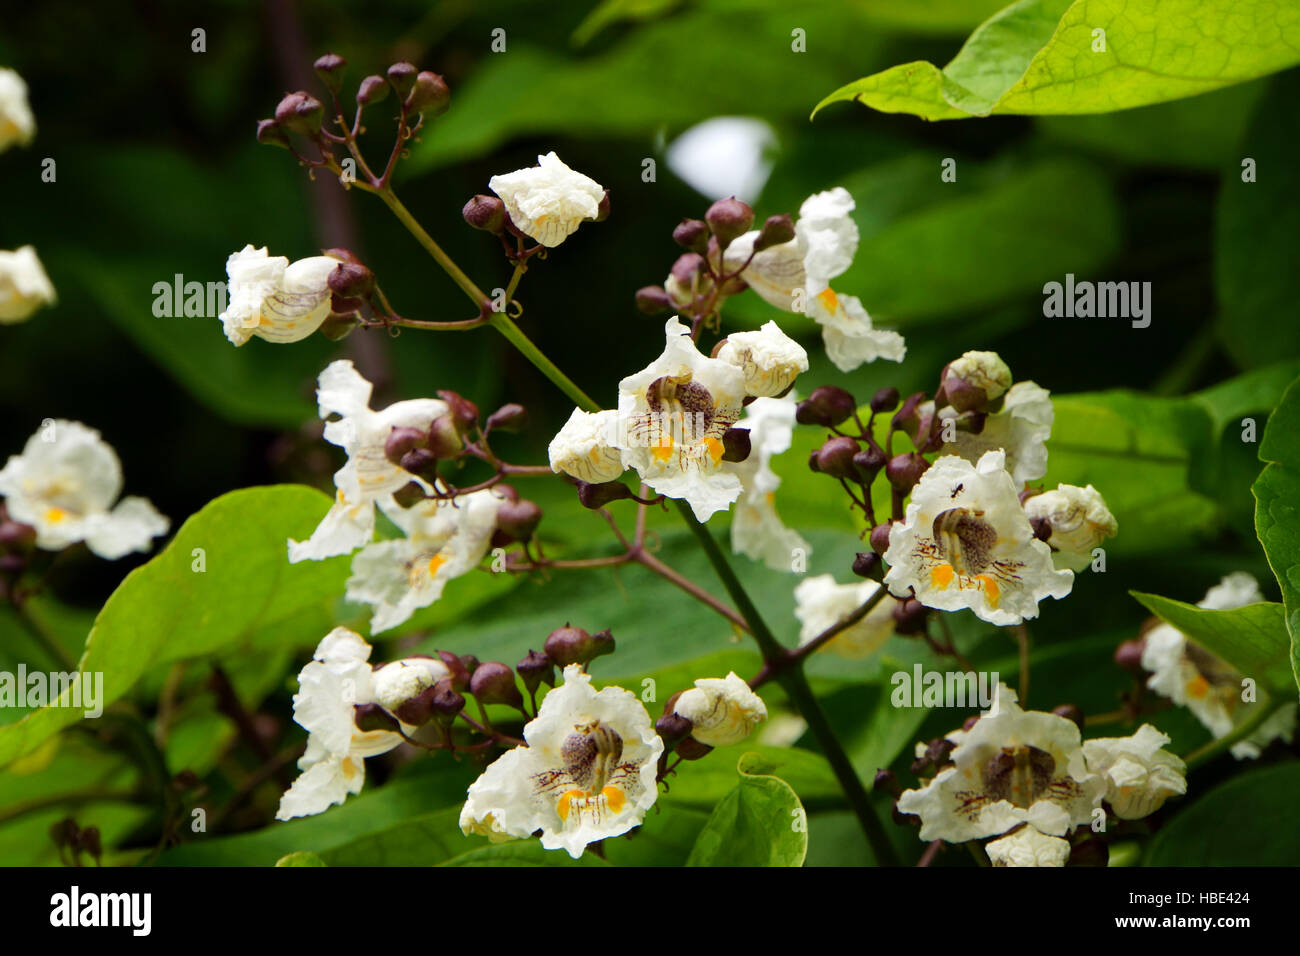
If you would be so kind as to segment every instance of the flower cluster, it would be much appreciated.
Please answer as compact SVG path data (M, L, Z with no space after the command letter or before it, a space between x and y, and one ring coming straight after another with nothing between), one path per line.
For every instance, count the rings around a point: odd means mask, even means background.
M0 324L14 324L28 319L43 306L54 305L57 300L54 288L32 246L26 245L12 251L0 250ZM14 146L29 146L36 136L36 124L28 102L26 84L16 71L0 67L0 154Z

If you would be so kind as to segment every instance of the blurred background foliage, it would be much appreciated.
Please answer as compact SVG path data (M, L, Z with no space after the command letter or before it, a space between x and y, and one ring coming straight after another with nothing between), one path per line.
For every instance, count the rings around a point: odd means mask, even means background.
M400 58L445 74L453 93L451 111L428 127L398 172L397 193L483 289L509 278L494 240L463 225L459 208L495 174L528 165L549 149L611 190L613 216L584 228L529 272L520 289L525 330L589 395L613 405L617 381L661 351L663 322L635 310L634 290L663 280L678 251L670 230L712 202L669 168L668 146L694 125L719 116L757 117L771 127L770 176L753 201L760 217L795 210L808 194L842 184L855 196L862 241L853 269L836 284L908 338L908 360L837 374L799 316L780 320L810 346L814 367L799 388L834 381L864 400L879 386L933 390L942 364L969 348L992 348L1058 398L1048 480L1097 484L1121 522L1106 575L1081 575L1069 602L1048 602L1035 624L1034 705L1113 710L1127 684L1109 654L1145 617L1128 588L1194 601L1227 570L1249 569L1277 596L1251 527L1255 447L1240 440L1240 418L1263 419L1300 368L1300 331L1292 285L1300 263L1295 70L1186 100L1109 115L933 123L837 104L808 121L813 104L845 82L914 59L944 62L999 0L937 0L782 3L760 0L578 2L238 2L74 4L56 0L9 9L0 32L0 61L26 77L40 132L33 147L1 155L0 248L35 245L59 293L59 306L0 333L0 455L14 454L45 417L73 417L100 429L123 457L127 492L148 496L178 525L219 493L252 485L298 481L323 487L341 459L319 439L313 380L331 358L350 357L377 383L377 404L451 387L487 408L518 400L532 411L532 429L501 451L516 461L537 461L570 407L495 334L356 333L346 341L231 347L215 318L155 318L155 282L224 280L225 257L248 242L294 259L346 245L372 266L399 312L417 319L468 318L467 302L376 199L310 179L284 152L256 145L253 128L289 89L317 89L309 63L328 49L349 59L348 85ZM540 582L466 578L397 634L418 650L445 648L513 662L565 619L616 632L621 652L597 666L600 680L659 679L665 696L703 673L756 670L757 655L715 618L639 568ZM175 862L269 861L298 848L346 863L350 844L382 824L388 861L437 862L469 848L444 836L455 813L424 801L412 823L412 789L370 787L353 808L224 842L209 838L175 852ZM163 690L183 704L164 748L169 774L191 768L209 785L208 806L240 796L217 832L261 826L276 793L240 793L251 766L207 688L208 658L182 671L156 666L131 695L150 714ZM880 674L925 658L923 647L895 638L880 660L816 659L810 669L862 772L910 761L910 741L952 729L953 715L891 709ZM0 785L0 862L52 862L47 826L68 812L55 798L76 781L131 788L129 768L79 736L62 735L22 758ZM804 428L779 468L781 513L816 546L809 571L847 579L859 527L804 463L823 435ZM290 743L289 680L327 618L363 627L365 616L336 600L270 650L219 657L248 707L262 705ZM95 612L140 556L110 563L75 555L56 570L37 608L71 651L79 651ZM1153 323L1140 331L1121 319L1044 319L1041 286L1069 274L1082 279L1152 282ZM868 854L817 762L794 787L814 814L809 862L862 862ZM582 512L559 481L526 490L549 510L542 534L553 556L609 548L602 522ZM702 762L675 784L656 848L687 848L719 791ZM128 801L93 807L111 846L147 844L158 837L155 814ZM793 641L792 579L736 559L762 610ZM1015 674L1014 646L963 614L958 635L979 664ZM710 587L710 573L668 514L655 519L666 557ZM754 327L778 315L752 295L727 303L727 328ZM41 657L1 615L0 666ZM1184 752L1206 738L1186 715L1170 710L1160 720ZM387 102L367 114L374 154L388 151ZM463 793L460 766L438 778L450 809ZM374 778L433 774L375 762ZM1242 157L1258 161L1258 183L1241 183ZM57 160L57 182L40 182L43 158ZM17 818L11 809L33 799L52 805ZM914 833L898 830L900 848L919 854ZM206 30L206 53L191 52L193 29ZM943 159L956 159L956 182L940 180ZM807 53L791 51L793 29L805 30ZM490 51L494 29L505 29L506 52ZM730 785L735 761L714 754Z

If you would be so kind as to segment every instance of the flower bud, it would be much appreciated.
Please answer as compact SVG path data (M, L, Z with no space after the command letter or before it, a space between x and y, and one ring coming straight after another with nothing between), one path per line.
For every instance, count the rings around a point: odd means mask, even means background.
M446 112L450 104L450 91L442 75L429 71L421 71L416 76L414 85L406 99L406 107L409 112L420 113L430 116L437 116Z
M429 710L432 718L445 727L450 726L456 719L464 708L466 702L464 697L455 688L453 680L444 678L424 693L429 695Z
M609 218L611 210L610 190L605 189L601 199L598 203L597 213L593 221L598 222L602 222Z
M439 390L436 395L449 405L453 420L459 431L463 433L477 425L480 414L476 404L455 392L448 390Z
M870 446L854 455L853 464L859 481L865 484L871 484L880 470L886 463L885 453L875 446Z
M1085 716L1082 710L1077 705L1071 704L1063 704L1052 709L1051 713L1071 721L1076 724L1081 732L1084 728L1085 720Z
M515 680L515 675L512 669L504 663L496 662L484 662L475 669L470 681L470 691L481 704L500 704L519 709L523 708L523 699Z
M871 547L877 554L884 555L888 549L891 525L890 521L872 527L869 537L869 542Z
M811 471L818 474L820 470L818 463L818 456L820 449L815 449L810 454L808 464Z
M416 447L402 455L397 463L400 468L416 476L432 482L437 478L437 458L429 449Z
M36 547L37 531L33 526L6 519L0 522L0 549L17 554L28 554Z
M673 749L676 745L689 736L693 728L693 724L690 720L675 713L672 706L680 693L675 695L665 707L665 713L655 721L655 731L663 739L666 751Z
M871 400L870 405L872 412L881 413L894 410L898 405L900 398L898 390L893 387L886 387L877 391Z
M531 650L516 666L516 670L525 686L534 695L542 683L553 687L555 682L555 671L554 664L546 654Z
M1051 538L1053 531L1051 523L1046 517L1034 517L1029 519L1032 530L1035 538L1040 541L1046 542Z
M901 601L896 601L892 613L895 624L895 630L898 634L908 636L924 634L926 626L927 610L916 598L909 598Z
M1115 662L1120 668L1135 674L1139 674L1143 671L1142 660L1145 647L1145 639L1138 638L1125 641L1118 645L1114 655Z
M850 392L836 386L820 386L815 388L808 398L798 403L796 410L796 420L801 424L834 427L852 416L856 410L856 401Z
M704 221L696 219L684 219L673 231L673 239L681 246L693 252L702 254L706 251L708 239L708 226Z
M743 462L748 458L752 450L750 430L746 428L733 427L726 430L722 437L724 448L722 460L729 462Z
M857 576L870 579L879 580L881 572L882 560L881 556L873 551L869 552L861 552L856 555L852 567L852 572Z
M599 483L577 482L577 488L578 498L583 507L593 510L601 508L614 501L626 499L633 496L629 488L621 481L615 480L608 482Z
M752 208L743 202L732 197L720 200L712 204L706 214L705 219L712 233L718 240L720 250L723 250L735 239L747 232L753 224L754 214Z
M566 623L564 627L554 630L547 638L545 644L545 652L548 658L561 668L573 663L586 666L592 659L614 651L614 640L608 629L593 636L581 628L573 627Z
M340 89L346 61L343 57L333 53L326 53L317 59L313 65L315 72L328 89L333 93L337 94Z
M941 390L945 402L959 412L963 412L981 408L1002 397L1012 384L1012 376L1009 367L996 353L988 351L968 351L945 367L941 374ZM941 404L937 396L936 405Z
M534 502L524 499L514 501L506 501L500 507L497 513L497 528L516 541L527 541L531 538L543 516L542 509Z
M636 294L636 303L638 310L647 315L656 315L674 309L674 303L665 289L660 286L647 286L638 290Z
M902 795L902 788L895 773L888 769L879 769L874 777L872 790L884 792L896 800Z
M499 197L479 194L471 198L462 209L463 218L471 227L497 235L501 234L505 229L506 213L504 202Z
M677 744L674 751L681 758L688 761L698 760L708 755L714 749L710 745L704 744L694 738L688 736Z
M406 509L414 506L428 497L423 487L417 481L411 481L393 493L393 499L401 508Z
M258 122L256 138L259 143L290 149L290 143L283 130L274 119L263 119Z
M675 261L670 271L671 277L685 289L689 289L698 276L705 272L706 268L705 258L697 253L684 253Z
M420 429L403 426L393 428L385 442L384 453L389 462L400 465L403 458L410 452L415 449L424 447L427 441L427 434Z
M341 262L327 278L327 285L334 294L346 298L363 298L369 296L374 289L375 283L373 272L364 265L354 262Z
M388 96L389 86L385 78L378 75L371 75L364 78L359 85L356 97L357 104L364 106L380 102Z
M918 408L926 399L926 393L918 392L908 396L891 420L891 428L895 430L901 430L914 435L919 417Z
M520 431L527 425L528 417L527 410L521 405L517 403L507 403L496 410L487 419L485 429L512 433Z
M417 68L409 62L400 61L391 65L387 71L387 79L399 97L405 99L415 86L417 74Z
M427 436L428 449L437 457L443 459L455 458L462 450L465 445L451 415L440 415L432 421Z
M949 757L956 744L943 737L930 741L921 757L917 758L911 765L910 769L915 775L920 776L932 774L949 761Z
M308 136L314 136L320 131L323 115L323 105L314 97L302 91L286 95L277 106L275 113L275 120L283 128Z
M397 720L377 704L369 703L354 706L354 722L359 729L366 732L375 731L397 732L400 728Z
M438 651L437 656L449 669L451 675L447 679L451 681L451 686L458 691L468 690L471 670L468 666L465 659L449 651Z
M847 479L856 477L853 460L860 449L857 441L847 436L837 436L828 440L817 453L817 470L833 477Z
M929 462L915 451L894 456L885 466L886 477L893 489L901 494L908 494L929 467Z
M773 215L767 219L755 240L753 248L756 252L791 241L795 238L795 228L793 219L787 214Z

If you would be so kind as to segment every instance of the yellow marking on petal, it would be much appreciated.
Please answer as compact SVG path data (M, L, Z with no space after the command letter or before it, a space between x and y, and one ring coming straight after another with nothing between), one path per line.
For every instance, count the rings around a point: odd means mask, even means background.
M674 445L671 435L663 435L660 442L652 447L652 456L656 461L665 462L671 458Z
M977 575L976 580L983 584L986 597L991 608L997 609L1000 597L1000 588L995 579L990 575L987 574Z
M833 312L837 310L838 306L838 299L837 294L829 287L820 293L816 297L828 311Z
M1206 696L1210 688L1210 682L1203 676L1198 674L1187 682L1185 689L1188 695L1195 698L1202 698Z
M725 450L723 442L715 437L709 436L703 440L715 465L720 462Z
M614 814L618 814L626 804L626 795L621 789L611 786L605 786L601 792L605 799L610 809Z
M344 777L349 780L356 776L361 771L361 767L358 762L351 757L348 757L343 760L341 769Z
M557 806L557 812L562 820L566 820L571 810L571 804L574 799L585 799L586 793L579 789L574 789L566 792L560 796Z
M775 502L775 496L774 492L769 491L764 496L767 503L774 506Z
M440 553L431 558L428 564L428 572L431 576L436 574L439 569L447 562L447 558Z
M337 501L341 504L345 504L347 503L345 495L343 491L339 489L336 494Z
M944 591L952 582L955 572L951 565L946 564L940 564L933 568L931 572L931 587Z
M44 517L45 521L52 523L59 523L65 520L68 516L68 512L64 509L57 507L51 507L45 512Z

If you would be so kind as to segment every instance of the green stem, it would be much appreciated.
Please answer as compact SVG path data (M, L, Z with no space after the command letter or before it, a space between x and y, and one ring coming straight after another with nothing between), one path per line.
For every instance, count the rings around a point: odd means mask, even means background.
M1184 759L1189 771L1203 765L1237 743L1247 738L1259 728L1274 713L1282 706L1285 700L1270 698L1267 706L1261 707L1248 719L1226 736L1212 741L1188 754Z

